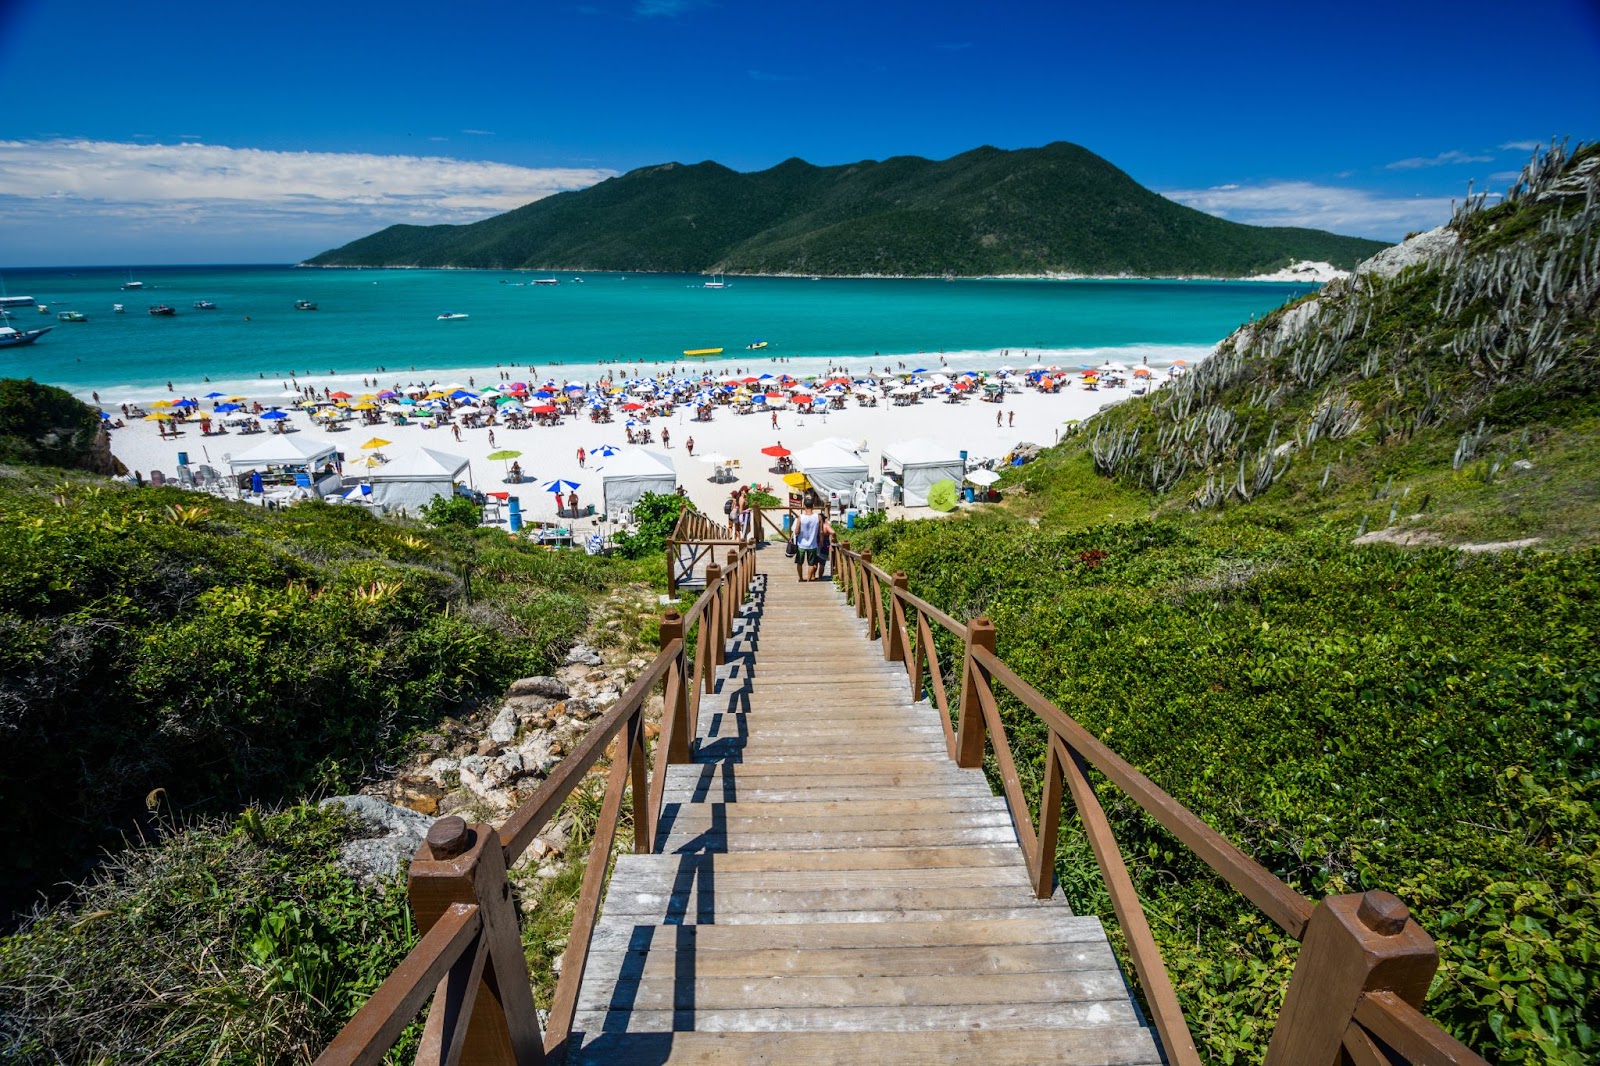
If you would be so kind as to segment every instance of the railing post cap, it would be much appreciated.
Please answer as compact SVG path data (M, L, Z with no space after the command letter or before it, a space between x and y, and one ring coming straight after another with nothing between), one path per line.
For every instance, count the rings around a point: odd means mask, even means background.
M900 586L904 586L908 585L908 578L905 572L901 571L896 571L893 575L892 580L895 585Z
M462 817L451 815L439 819L430 826L425 839L435 859L450 859L467 850L471 843L472 833Z
M675 608L668 608L663 615L663 620L670 623L681 620L681 613Z
M1382 890L1369 890L1363 894L1357 909L1357 916L1368 929L1385 936L1396 936L1404 929L1410 916L1406 904L1393 894Z
M985 616L979 616L970 620L968 624L970 629L994 629L992 621Z

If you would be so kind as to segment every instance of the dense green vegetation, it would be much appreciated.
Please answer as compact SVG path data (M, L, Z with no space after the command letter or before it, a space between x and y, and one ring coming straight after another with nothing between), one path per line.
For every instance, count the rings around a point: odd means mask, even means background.
M1600 489L1596 303L1600 283L1600 152L1542 155L1504 207L1458 215L1459 249L1387 280L1365 277L1244 329L1184 384L1099 414L1077 436L1002 480L1006 506L945 522L892 523L850 535L883 565L908 572L911 590L962 618L984 613L996 622L1000 654L1052 700L1289 884L1311 897L1381 887L1400 894L1439 943L1442 964L1426 1010L1492 1061L1578 1064L1600 1054ZM1198 1041L1212 1062L1259 1062L1295 960L1296 946L1104 781L1098 784ZM1057 872L1076 907L1111 914L1087 844L1065 832ZM1013 747L1036 803L1046 740L1030 711L1003 700ZM1537 536L1541 550L1467 552L1436 545ZM1362 533L1391 533L1394 543L1353 544Z
M1162 198L1087 149L1059 142L1041 148L1005 151L986 146L939 162L911 156L822 168L794 158L763 172L741 174L713 162L645 167L581 191L552 196L494 218L463 226L395 226L309 260L311 265L690 271L832 275L972 275L1050 273L1238 276L1272 270L1305 258L1349 267L1380 249L1381 243L1305 229L1252 227L1220 219Z
M19 934L0 939L0 1062L160 1063L175 1066L311 1061L400 960L415 940L402 879L365 889L335 867L336 850L355 830L337 809L298 807L266 816L251 808L234 821L208 820L166 833L160 845L126 850L111 860L97 878Z
M176 489L144 490L35 470L0 479L0 799L10 815L2 841L12 859L2 904L16 906L41 887L82 870L96 850L136 827L147 795L158 788L173 811L232 813L256 799L293 798L312 790L345 790L382 769L408 735L499 693L509 678L546 671L587 623L588 597L617 580L616 564L575 553L548 553L489 530L443 529L379 521L358 510L309 503L280 513L203 498Z
M72 468L96 469L102 462L97 445L100 440L100 416L65 390L26 379L0 378L0 461L30 463Z

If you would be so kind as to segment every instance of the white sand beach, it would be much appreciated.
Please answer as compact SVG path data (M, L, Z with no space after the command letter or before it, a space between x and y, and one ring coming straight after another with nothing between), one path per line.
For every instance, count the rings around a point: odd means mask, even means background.
M795 451L830 437L851 441L875 474L883 447L912 438L929 438L979 458L1001 458L1021 443L1055 444L1064 425L1130 396L1131 388L1085 389L1076 365L1062 368L1071 383L1051 394L1027 386L995 403L972 398L951 404L935 393L905 407L883 399L869 408L850 398L844 409L802 414L792 406L778 411L776 429L769 410L740 416L729 406L715 406L711 421L696 421L694 408L686 403L645 421L654 439L646 446L671 458L680 484L700 509L718 516L730 491L740 484L770 485L780 497L788 491L761 449L777 443ZM584 413L564 416L559 425L466 427L438 426L348 423L333 432L296 406L281 384L358 395L415 383L445 388L472 383L472 392L500 384L501 369L489 368L400 374L394 381L340 377L279 382L174 383L174 391L131 396L101 396L103 408L116 420L124 401L153 411L155 401L190 396L206 411L220 400L203 398L212 391L244 396L265 406L281 406L289 415L281 424L302 439L326 440L340 449L347 477L362 474L363 444L374 437L393 442L380 451L394 463L422 446L470 461L470 486L482 492L508 492L518 497L526 521L557 521L556 499L541 486L555 478L577 483L580 505L602 511L600 460L592 455L604 444L630 451L624 421L633 415L616 412L611 424L595 423ZM226 474L228 456L242 454L270 437L236 432L203 436L197 422L180 423L177 436L161 436L157 422L133 418L112 432L112 451L129 469L148 479L153 470L173 478L182 451L193 469L204 463ZM708 365L677 366L677 377L826 373L826 361L765 362L728 358ZM607 376L618 384L670 371L666 366L549 367L540 381L587 384ZM714 465L697 457L718 453L738 462L734 480L713 481ZM487 457L503 449L521 452L522 484L509 484L508 462ZM1013 363L1020 374L1029 365L1014 357L1005 365L990 357L971 367L989 374ZM929 372L956 374L969 365L966 359L941 368L935 355ZM597 528L594 518L572 524L583 536ZM928 508L909 508L907 516L932 516ZM591 453L580 468L578 449ZM872 360L880 371L887 359Z

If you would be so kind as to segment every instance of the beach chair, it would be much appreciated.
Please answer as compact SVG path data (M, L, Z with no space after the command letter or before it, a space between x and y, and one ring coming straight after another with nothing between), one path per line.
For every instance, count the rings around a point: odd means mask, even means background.
M294 485L299 488L304 488L311 489L313 486L309 473L296 473L294 476Z
M161 471L157 470L152 470L149 476L149 479L152 486L159 487L167 484L167 479Z
M180 466L177 470L178 481L182 488L193 489L196 487L196 480L193 472L186 466Z

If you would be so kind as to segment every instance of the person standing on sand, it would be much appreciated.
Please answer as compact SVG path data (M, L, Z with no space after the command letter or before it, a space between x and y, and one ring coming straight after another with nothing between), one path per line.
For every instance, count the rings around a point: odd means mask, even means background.
M584 468L586 460L586 453L584 448L580 446L577 450L576 454L577 462L580 468Z
M495 436L492 429L488 431L488 443L491 449L495 447Z
M794 540L797 549L796 556L797 577L799 581L816 581L818 550L821 520L815 509L813 497L808 494L805 498L804 508L795 525Z
M1014 427L1015 412L1013 411L1008 412L1008 428Z
M661 440L663 449L670 448L669 439L669 430L664 426L661 432Z
M774 430L778 429L778 415L775 408L771 413L771 426Z
M996 428L1002 428L1003 421L1002 423L1003 416L1001 411L997 411L996 418Z
M694 438L691 436L686 439L685 445L687 453L692 457L694 446Z

